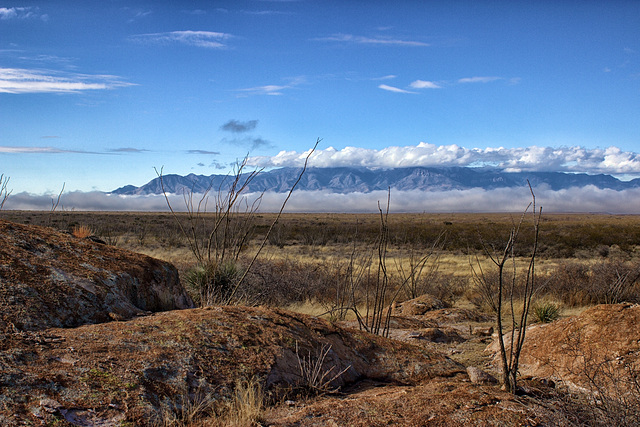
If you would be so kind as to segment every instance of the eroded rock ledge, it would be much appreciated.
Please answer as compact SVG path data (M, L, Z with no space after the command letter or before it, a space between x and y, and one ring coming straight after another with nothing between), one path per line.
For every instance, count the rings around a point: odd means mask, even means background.
M193 302L180 284L177 271L173 265L150 257L73 236L50 228L25 225L0 220L0 332L8 330L37 330L50 327L74 327L84 324L100 323L112 320L126 320L147 312L154 312L193 307Z

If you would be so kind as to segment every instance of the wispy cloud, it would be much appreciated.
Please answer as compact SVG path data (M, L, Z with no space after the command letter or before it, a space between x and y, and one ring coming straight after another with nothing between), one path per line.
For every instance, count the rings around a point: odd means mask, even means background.
M379 87L378 88L383 90L398 93L405 93L407 94L412 93L416 93L414 92L402 89L397 87L391 86L385 84L381 84L377 86Z
M124 147L122 148L112 149L108 151L110 152L115 153L142 153L149 152L149 150L130 147Z
M431 81L417 80L416 80L410 84L410 87L417 89L436 89L441 88L441 86Z
M30 19L39 19L43 21L47 21L50 17L46 14L41 14L38 7L14 7L8 8L2 7L0 10L0 20L4 20L17 19L21 20Z
M233 119L227 122L221 126L221 130L227 131L235 133L242 133L247 132L253 130L257 127L258 120L241 121Z
M259 86L247 88L237 89L236 91L242 94L239 96L246 95L267 95L278 96L283 95L283 90L291 89L306 82L307 80L305 76L299 76L286 79L290 82L288 84L280 85L269 85Z
M614 146L603 149L589 149L582 147L542 147L534 146L518 148L466 148L455 145L445 145L439 146L422 142L416 146L393 146L378 150L348 146L339 151L331 147L324 150L316 150L311 160L311 165L318 167L359 166L374 168L385 168L427 166L482 166L493 167L507 171L555 171L618 174L625 174L631 176L640 176L640 154L633 152L625 152ZM275 156L269 157L254 157L250 159L252 165L266 167L299 166L303 164L306 153L291 151L282 151Z
M19 59L23 61L26 61L41 64L53 64L57 66L63 66L67 68L75 68L73 63L77 60L75 58L61 57L54 55L48 55L40 54L42 55L28 56L20 56Z
M321 41L336 42L356 44L387 46L400 46L423 47L431 46L429 44L424 42L409 40L404 40L388 37L381 36L373 37L362 36L338 33L325 37L319 37L312 40Z
M264 85L266 86L261 86L249 88L239 89L239 91L249 94L256 95L269 95L278 96L283 94L283 90L290 88L292 86L284 85Z
M461 78L458 81L458 83L487 83L499 80L502 80L502 77L492 76L475 76L477 77Z
M200 9L195 9L193 10L184 10L181 12L187 14L192 15L205 15L208 13L204 10Z
M386 75L381 77L375 78L371 79L373 80L391 80L396 78L398 76L394 75Z
M73 73L65 73L56 71L48 70L20 69L16 68L0 68L0 93L11 93L15 94L28 93L75 93L93 90L104 90L135 85L132 83L124 82L120 77L109 75L92 75Z
M217 151L211 151L195 149L190 149L192 150L187 150L187 154L191 154L208 155L218 155L221 153Z
M59 154L68 153L91 154L100 154L102 153L88 151L78 150L72 150L64 149L53 147L27 147L5 146L0 146L0 154L4 153L9 154Z
M251 150L261 148L273 147L273 144L269 141L263 138L259 137L242 137L240 138L223 138L220 142L232 145L237 146L250 148Z
M130 39L139 42L146 43L169 44L180 44L197 47L218 49L227 48L226 42L233 37L231 34L219 32L185 30L187 31L178 31L158 33L142 34L131 36Z
M250 15L264 16L277 15L293 15L293 13L291 12L286 11L264 10L254 10L256 11L254 11L246 10L241 12Z

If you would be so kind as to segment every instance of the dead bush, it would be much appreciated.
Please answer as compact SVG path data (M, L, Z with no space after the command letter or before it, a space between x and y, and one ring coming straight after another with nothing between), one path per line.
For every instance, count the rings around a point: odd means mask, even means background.
M623 302L640 302L640 263L624 261L617 259L606 259L589 266L583 263L571 262L565 262L550 273L546 288L546 293L569 307L599 304L609 304Z

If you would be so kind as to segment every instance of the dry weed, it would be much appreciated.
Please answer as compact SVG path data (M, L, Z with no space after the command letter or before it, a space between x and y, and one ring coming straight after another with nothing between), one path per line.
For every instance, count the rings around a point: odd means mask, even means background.
M89 226L83 225L78 225L73 228L72 235L78 238L86 238L94 234L92 230Z

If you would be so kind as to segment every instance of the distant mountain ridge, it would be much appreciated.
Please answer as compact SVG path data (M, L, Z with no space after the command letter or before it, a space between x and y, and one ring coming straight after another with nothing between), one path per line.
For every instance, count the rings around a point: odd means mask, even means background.
M357 192L367 193L372 191L389 189L403 191L412 190L431 191L461 190L474 188L493 189L525 186L528 179L534 187L545 185L554 190L592 185L601 189L621 190L640 187L640 178L629 181L622 181L610 175L601 174L591 175L583 173L547 172L504 172L496 169L461 167L418 167L383 169L372 169L360 167L307 168L296 190L322 190L343 194ZM191 174L184 176L172 174L157 178L139 187L129 185L113 190L111 194L128 195L143 195L162 194L162 185L168 193L182 194L184 192L202 193L208 189L215 191L228 188L233 179L228 175L199 175ZM256 176L247 188L249 192L273 191L278 193L287 192L295 182L301 170L300 168L285 167L278 169L262 172Z

